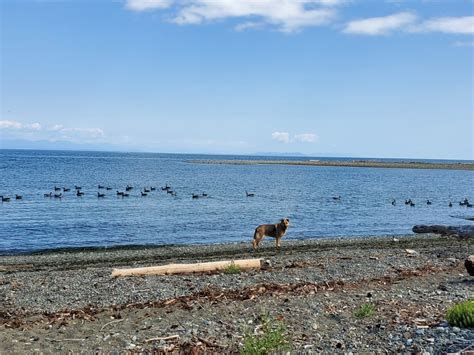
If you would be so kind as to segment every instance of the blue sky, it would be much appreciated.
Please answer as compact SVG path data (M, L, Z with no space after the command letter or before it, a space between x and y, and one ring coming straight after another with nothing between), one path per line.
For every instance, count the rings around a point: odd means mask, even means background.
M1 90L0 147L31 147L37 140L59 149L66 143L76 147L164 152L218 153L299 152L304 154L378 157L474 159L473 82L474 17L472 1L397 0L385 1L327 0L203 0L45 1L1 0Z

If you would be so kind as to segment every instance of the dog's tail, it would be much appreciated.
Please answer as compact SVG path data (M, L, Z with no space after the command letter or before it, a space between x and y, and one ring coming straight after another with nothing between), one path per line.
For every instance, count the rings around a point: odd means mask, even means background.
M252 242L252 246L254 250L256 249L258 245L257 242L257 229L256 227L254 234Z

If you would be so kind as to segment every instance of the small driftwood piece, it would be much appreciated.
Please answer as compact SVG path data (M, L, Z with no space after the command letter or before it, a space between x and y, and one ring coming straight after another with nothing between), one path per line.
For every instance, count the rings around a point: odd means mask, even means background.
M431 233L449 236L458 236L462 238L470 238L474 237L474 225L451 226L437 225L415 225L412 229L414 233Z
M204 272L224 270L231 265L234 265L241 270L256 269L261 269L261 259L243 259L241 260L231 260L214 262L210 262L187 264L171 264L160 266L145 267L128 269L113 269L112 273L112 277L127 276L161 275L166 275L199 272Z

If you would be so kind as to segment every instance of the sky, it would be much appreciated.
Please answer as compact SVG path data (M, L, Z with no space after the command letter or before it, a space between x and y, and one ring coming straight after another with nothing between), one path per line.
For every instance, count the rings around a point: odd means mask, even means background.
M315 156L340 156L394 158L474 159L474 114L473 77L474 21L472 0L125 0L105 0L0 0L0 148L98 149L105 150L219 154L300 153Z

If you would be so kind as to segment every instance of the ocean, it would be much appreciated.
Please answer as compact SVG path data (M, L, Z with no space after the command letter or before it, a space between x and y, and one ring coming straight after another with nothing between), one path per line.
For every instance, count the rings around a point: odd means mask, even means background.
M473 210L457 205L465 196L474 202L474 171L295 166L279 165L211 165L190 163L194 159L269 159L269 157L133 153L15 150L0 150L0 195L12 197L11 201L0 203L0 255L60 248L103 247L130 245L156 245L237 242L250 242L256 226L263 223L274 223L287 216L291 224L285 239L410 234L414 224L470 224L456 217L474 214ZM60 198L43 197L45 193L54 192L54 186L71 188ZM295 160L326 159L319 157L273 157L270 159ZM125 198L117 196L116 191L124 191L127 184L134 187ZM160 189L167 184L177 193L175 197ZM105 197L97 198L98 185L109 186L112 190L100 189ZM144 187L157 187L145 197L140 196ZM76 196L74 185L82 186L83 196ZM406 206L403 201L409 198L415 202L415 207ZM192 193L207 196L193 199ZM246 197L246 191L254 193L255 197ZM15 200L15 194L23 195L21 200ZM391 203L392 197L397 202L394 207ZM331 198L340 195L340 201ZM447 207L450 200L454 207ZM431 205L425 203L429 198Z

